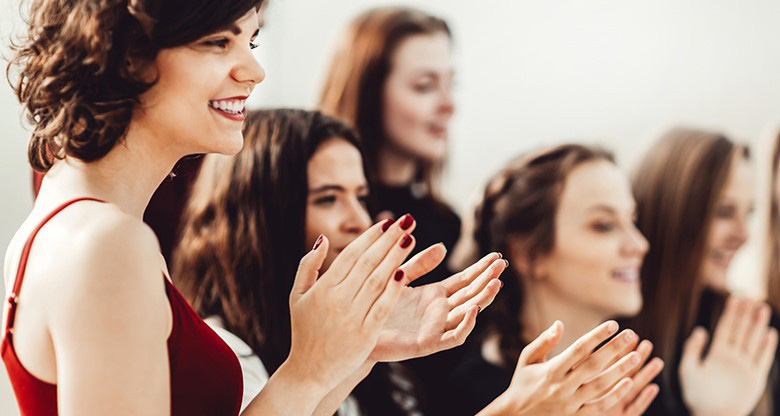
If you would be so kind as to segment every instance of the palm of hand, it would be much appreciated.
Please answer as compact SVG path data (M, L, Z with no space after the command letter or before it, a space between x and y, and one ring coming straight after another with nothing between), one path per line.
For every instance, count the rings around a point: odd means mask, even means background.
M701 414L748 415L761 396L765 383L753 362L739 350L714 346L700 366L680 372L683 397L687 407Z
M418 287L405 287L395 307L391 313L381 331L376 345L369 358L378 361L397 361L427 355L438 351L438 346L446 330L447 320L450 308L446 290L441 283L434 283Z

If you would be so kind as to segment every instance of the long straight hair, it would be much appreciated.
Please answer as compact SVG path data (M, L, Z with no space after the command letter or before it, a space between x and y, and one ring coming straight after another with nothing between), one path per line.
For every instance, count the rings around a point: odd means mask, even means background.
M767 287L767 297L768 301L776 310L780 308L780 192L778 192L780 181L778 177L780 173L780 131L774 141L771 153L771 167L768 193L769 197L769 206L767 232L765 242L765 257L764 264Z
M654 343L656 353L667 363L662 376L679 397L680 392L676 374L680 358L678 349L697 323L704 285L700 277L707 243L706 239L713 220L717 202L727 181L731 166L737 155L745 159L750 158L747 147L737 145L722 134L692 129L676 128L666 133L648 152L633 177L633 190L637 205L637 226L651 244L641 270L641 282L644 305L639 315L631 321L631 325L643 338L647 338ZM715 305L715 315L719 315L722 308L722 298Z
M177 285L196 311L203 317L216 316L221 318L226 329L243 340L258 354L269 373L273 373L289 354L291 334L288 301L299 259L305 254L305 225L308 182L307 169L308 161L323 142L333 138L344 139L360 150L360 144L354 131L340 121L312 111L280 109L249 112L244 123L244 148L234 156L210 155L205 157L184 214L182 237L173 257L173 274Z
M353 20L334 52L318 104L321 111L340 118L355 126L365 146L367 164L371 178L379 178L379 153L388 140L383 123L383 90L392 68L392 58L399 45L411 36L438 33L444 33L451 38L451 31L444 20L413 8L395 7L381 7L366 11ZM440 163L419 160L415 182L424 185L431 195L436 196L438 191L438 178L442 167Z

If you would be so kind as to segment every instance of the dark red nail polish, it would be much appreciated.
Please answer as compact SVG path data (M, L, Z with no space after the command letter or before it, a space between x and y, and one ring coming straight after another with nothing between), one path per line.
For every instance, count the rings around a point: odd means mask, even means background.
M397 270L394 276L395 281L401 281L404 275L404 273L401 269Z
M394 222L394 220L392 219L388 219L382 224L382 228L381 226L383 232L386 232Z
M323 236L321 233L320 235L317 240L316 240L312 249L312 251L316 250L321 244L323 240Z
M412 237L408 234L406 234L402 240L400 244L400 246L402 249L406 249L407 248L411 245L412 241Z
M410 228L414 221L414 219L410 214L406 214L403 218L400 224L400 227L402 230L406 230Z

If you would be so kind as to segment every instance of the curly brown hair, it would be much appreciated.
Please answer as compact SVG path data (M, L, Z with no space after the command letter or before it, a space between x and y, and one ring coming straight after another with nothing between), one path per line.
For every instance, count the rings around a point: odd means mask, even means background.
M14 54L7 68L7 77L23 106L25 115L34 128L27 153L31 166L39 172L47 172L56 160L69 156L88 162L98 160L109 152L125 135L140 95L153 86L156 81L145 77L160 50L187 44L224 28L254 8L258 9L264 0L233 0L227 1L189 0L34 0L30 4L29 27L25 36L13 45ZM19 68L18 74L12 75L12 68Z

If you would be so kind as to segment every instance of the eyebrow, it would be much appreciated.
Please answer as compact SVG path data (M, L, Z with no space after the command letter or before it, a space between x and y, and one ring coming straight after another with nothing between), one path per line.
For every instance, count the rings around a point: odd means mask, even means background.
M217 32L228 31L230 31L233 35L238 36L242 33L243 33L242 29L234 22L229 25L228 26L221 29L217 30ZM259 29L260 28L256 29L252 36L252 38L254 38L259 35Z
M601 204L599 204L588 208L588 211L603 211L608 213L615 214L616 210L613 208L609 206Z
M330 191L334 191L345 192L345 188L340 185L333 185L329 184L327 185L323 185L313 189L309 190L309 194L315 194ZM357 190L366 190L368 186L364 185L360 185Z

